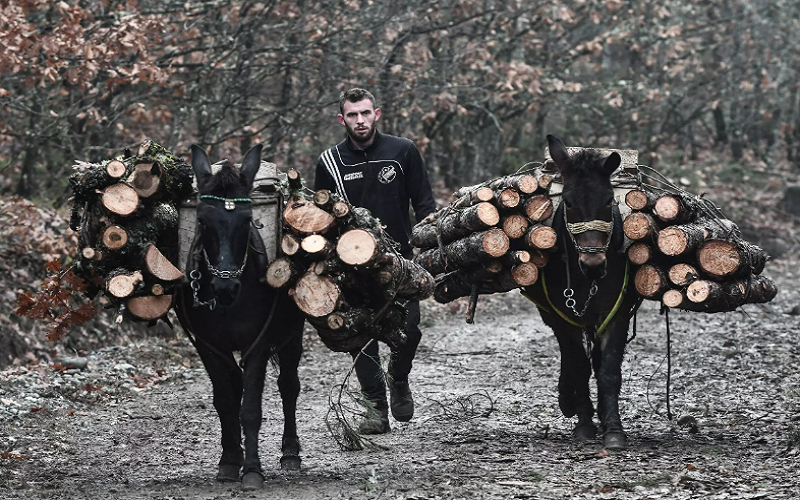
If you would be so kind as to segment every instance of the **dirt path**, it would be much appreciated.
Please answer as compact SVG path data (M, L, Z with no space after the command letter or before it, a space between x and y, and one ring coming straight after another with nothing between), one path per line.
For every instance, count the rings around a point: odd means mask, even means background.
M348 356L329 351L308 331L301 369L302 391L298 411L304 471L286 475L277 468L281 422L274 370L269 373L261 441L266 483L262 492L242 493L239 486L214 482L219 435L209 382L187 341L154 339L124 348L110 348L89 354L87 368L62 371L46 366L0 371L0 498L61 499L211 499L248 498L341 499L681 498L797 498L800 469L800 305L798 262L777 261L768 265L768 275L777 278L781 291L773 304L747 307L747 313L708 315L671 312L672 356L671 408L677 422L696 421L696 429L666 420L665 322L654 303L645 303L638 317L636 338L631 342L623 369L622 415L630 438L630 451L606 455L599 442L577 447L570 441L571 422L560 415L557 405L558 352L555 340L528 303L515 292L482 300L473 326L463 323L463 304L424 304L424 337L412 377L418 410L413 423L393 423L393 433L374 439L381 448L352 452L341 451L324 424L331 389L349 370Z

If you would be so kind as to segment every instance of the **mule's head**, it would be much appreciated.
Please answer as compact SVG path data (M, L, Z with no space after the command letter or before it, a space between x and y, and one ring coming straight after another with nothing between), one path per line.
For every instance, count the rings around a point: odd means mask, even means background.
M192 165L197 181L198 190L200 195L197 206L198 228L206 266L210 275L210 286L214 297L219 305L228 306L235 302L241 288L240 277L247 263L248 250L252 217L252 204L250 194L256 174L260 165L261 145L254 146L247 153L239 169L228 163L213 175L208 155L200 147L192 145Z
M598 152L588 149L571 156L561 140L549 134L547 138L550 154L562 176L563 182L562 198L564 206L565 229L578 254L579 267L584 274L593 279L601 277L605 274L606 262L606 254L610 244L613 230L613 216L614 194L610 178L621 162L621 156L615 152L604 159Z

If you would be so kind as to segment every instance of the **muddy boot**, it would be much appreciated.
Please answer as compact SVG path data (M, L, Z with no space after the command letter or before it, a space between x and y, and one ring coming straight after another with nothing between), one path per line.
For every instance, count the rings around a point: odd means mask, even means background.
M365 435L384 434L390 432L390 428L388 416L388 406L385 400L383 401L370 402L363 419L359 425L359 433Z
M401 381L395 380L389 385L390 393L391 409L393 417L398 421L405 422L410 421L414 413L414 404L408 381Z

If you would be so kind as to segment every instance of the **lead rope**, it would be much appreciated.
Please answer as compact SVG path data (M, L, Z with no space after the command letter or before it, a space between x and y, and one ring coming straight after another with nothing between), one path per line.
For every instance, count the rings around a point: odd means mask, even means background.
M671 370L671 336L669 316L669 308L665 307L666 330L667 344L667 367L666 390L666 407L668 420L672 421L673 416L671 410L670 401L671 397L670 392Z

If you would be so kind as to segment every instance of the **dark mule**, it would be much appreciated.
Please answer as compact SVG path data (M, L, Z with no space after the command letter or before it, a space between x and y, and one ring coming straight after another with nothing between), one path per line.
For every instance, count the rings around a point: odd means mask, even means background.
M574 432L575 438L582 441L594 439L596 434L589 383L593 365L597 381L598 411L606 449L624 449L628 443L620 419L618 402L621 385L621 366L631 315L638 302L623 246L622 220L615 200L610 177L622 162L619 154L613 153L604 159L594 150L583 150L571 157L564 145L558 138L548 135L549 151L563 179L562 202L555 212L552 226L557 231L559 255L550 259L539 282L526 290L526 294L537 304L543 321L554 330L561 352L561 370L558 387L560 409L566 417L579 416Z
M262 422L262 394L267 363L272 355L276 355L280 369L278 385L283 404L284 422L281 469L296 470L300 469L299 442L296 430L296 403L300 390L298 366L302 351L303 316L286 293L280 293L260 281L265 276L266 258L263 241L253 226L250 194L260 163L261 145L248 150L240 169L227 164L213 176L208 156L201 148L192 145L192 163L200 195L197 205L197 233L189 258L189 275L191 286L183 289L176 304L181 325L195 336L194 343L213 384L213 401L220 420L222 437L222 451L217 478L221 481L237 481L241 477L245 489L262 487L263 477L258 451L259 430ZM233 355L234 350L243 354L238 365ZM244 454L241 445L242 429L244 433Z

